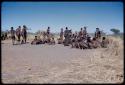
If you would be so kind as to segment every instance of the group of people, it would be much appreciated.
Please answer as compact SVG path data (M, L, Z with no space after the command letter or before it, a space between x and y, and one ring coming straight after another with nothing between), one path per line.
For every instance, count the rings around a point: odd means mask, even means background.
M1 35L1 40L5 40L8 39L7 34L7 32L3 33Z
M50 28L49 26L46 32L43 32L43 36L42 34L43 38L42 40L40 37L41 36L35 36L34 40L30 43L33 45L42 44L48 43L47 44L51 45L55 45L55 41L54 36L53 38L50 32Z
M12 26L10 32L11 34L12 43L14 46L16 39L17 39L18 43L22 44L27 42L27 28L24 24L22 30L20 25L15 31L13 27ZM21 39L22 36L22 41ZM16 37L17 37L18 38L16 38Z
M72 33L72 30L68 30L68 28L67 26L65 30L63 33L63 29L61 29L60 36L60 38L58 40L58 44L64 44L64 46L69 46L70 44L72 48L88 49L89 49L101 47L107 47L108 43L108 40L107 42L106 37L102 37L101 34L101 32L99 28L96 28L96 30L95 34L93 38L90 36L89 35L87 32L87 30L85 26L84 29L82 27L81 30L78 32ZM64 35L65 39L63 41L63 37Z
M62 45L67 46L71 45L72 48L88 49L89 49L101 47L107 47L108 41L107 42L106 37L102 37L101 34L101 32L99 28L96 28L95 34L94 37L92 37L88 34L87 29L85 26L84 29L82 27L79 32L72 33L72 32L71 28L70 31L67 26L64 32L62 27L61 29L60 36L58 39L58 44L64 44ZM24 24L22 29L21 31L21 26L19 26L15 31L12 26L10 31L11 33L12 42L14 45L15 40L15 36L17 36L17 41L21 43L26 43L27 39L27 28ZM41 40L40 36L35 36L34 40L31 43L32 45L43 44L47 43L51 45L55 45L56 42L55 41L54 36L53 38L50 32L50 27L48 27L45 33L44 31L42 35L43 37ZM21 39L22 36L22 41Z

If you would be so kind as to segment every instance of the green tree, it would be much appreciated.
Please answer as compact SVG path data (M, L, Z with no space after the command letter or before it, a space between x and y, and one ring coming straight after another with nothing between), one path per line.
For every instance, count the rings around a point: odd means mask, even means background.
M120 30L118 29L113 28L109 30L112 31L115 35L116 33L116 35L120 33Z

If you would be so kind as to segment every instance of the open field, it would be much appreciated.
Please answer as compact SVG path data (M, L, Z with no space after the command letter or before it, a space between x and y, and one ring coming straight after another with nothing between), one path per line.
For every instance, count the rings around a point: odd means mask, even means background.
M124 61L123 54L123 40L111 37L113 41L113 43L109 46L111 47L105 48L92 49L82 50L69 47L71 46L66 47L62 45L57 44L55 45L46 45L48 44L42 45L32 45L28 43L27 44L19 45L12 45L10 40L8 40L2 41L2 82L5 83L122 83L124 78L123 71L123 59Z

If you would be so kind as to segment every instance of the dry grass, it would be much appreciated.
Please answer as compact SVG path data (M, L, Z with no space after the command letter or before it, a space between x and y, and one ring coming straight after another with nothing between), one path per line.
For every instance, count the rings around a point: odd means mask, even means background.
M124 78L123 71L123 40L119 39L121 38L108 37L108 38L110 42L107 48L90 49L84 50L76 49L72 49L58 45L51 48L50 46L42 46L42 48L39 46L32 46L25 48L25 50L24 52L22 55L16 54L19 55L18 57L10 56L5 59L5 62L4 60L2 64L4 65L3 71L8 72L9 75L13 73L14 71L10 72L12 68L6 68L10 65L9 67L13 67L13 70L14 68L16 72L16 69L20 67L21 69L19 70L23 72L23 71L27 72L25 75L15 76L11 76L14 78L7 78L3 76L3 81L6 83L122 83ZM18 63L16 64L14 62L16 61L10 62L7 65L8 61L6 59L10 59L9 61L12 61L13 59L17 58ZM67 61L69 62L60 63L62 59L63 60L67 60L68 56L69 57L71 58ZM56 64L51 63L51 61L56 60L57 58L58 64L56 61ZM45 57L50 58L52 58L53 59L44 60ZM30 35L29 40L33 40L31 39L35 36L31 36ZM26 64L27 66L24 70L24 66L22 66ZM21 62L20 59L24 63L20 64L19 62ZM32 53L40 53L35 56L36 55ZM22 50L21 45L21 47L17 49L18 51L18 49ZM26 51L31 54L25 54L27 52L25 52ZM18 67L14 67L14 65L17 66L18 64L19 66ZM45 54L49 55L51 55L47 57ZM25 60L23 60L22 59L24 54L24 59ZM23 61L27 61L28 61L29 64L27 64L28 63ZM2 53L6 55L6 52ZM21 59L19 56L22 56ZM7 56L3 56L1 57L5 57ZM27 70L26 68L28 68L28 71ZM55 37L58 38L58 36ZM45 64L43 63L44 61L45 63ZM11 51L12 53L12 48ZM41 55L40 57L38 56ZM54 57L57 56L59 57ZM54 47L54 51L53 49ZM33 69L34 67L34 71Z

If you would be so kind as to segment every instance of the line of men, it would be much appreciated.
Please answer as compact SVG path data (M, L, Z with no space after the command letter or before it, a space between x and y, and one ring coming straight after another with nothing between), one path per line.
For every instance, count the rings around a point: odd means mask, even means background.
M18 43L23 44L25 44L27 41L27 28L24 24L22 30L20 25L15 31L13 27L12 26L10 31L11 35L12 43L14 45L16 40L16 36L17 38ZM21 39L22 36L22 41Z
M63 33L63 29L61 29L60 36L60 38L58 40L58 44L64 44L64 46L69 46L70 45L73 47L71 48L76 48L85 49L89 48L89 49L101 47L107 47L108 41L107 42L106 37L103 37L101 40L101 30L100 32L99 28L96 28L95 36L93 38L88 35L86 27L84 27L84 31L82 27L80 31L81 32L76 33L78 32L72 33L72 30L68 30L68 28L67 26L65 30ZM64 35L65 39L63 41L63 37Z

